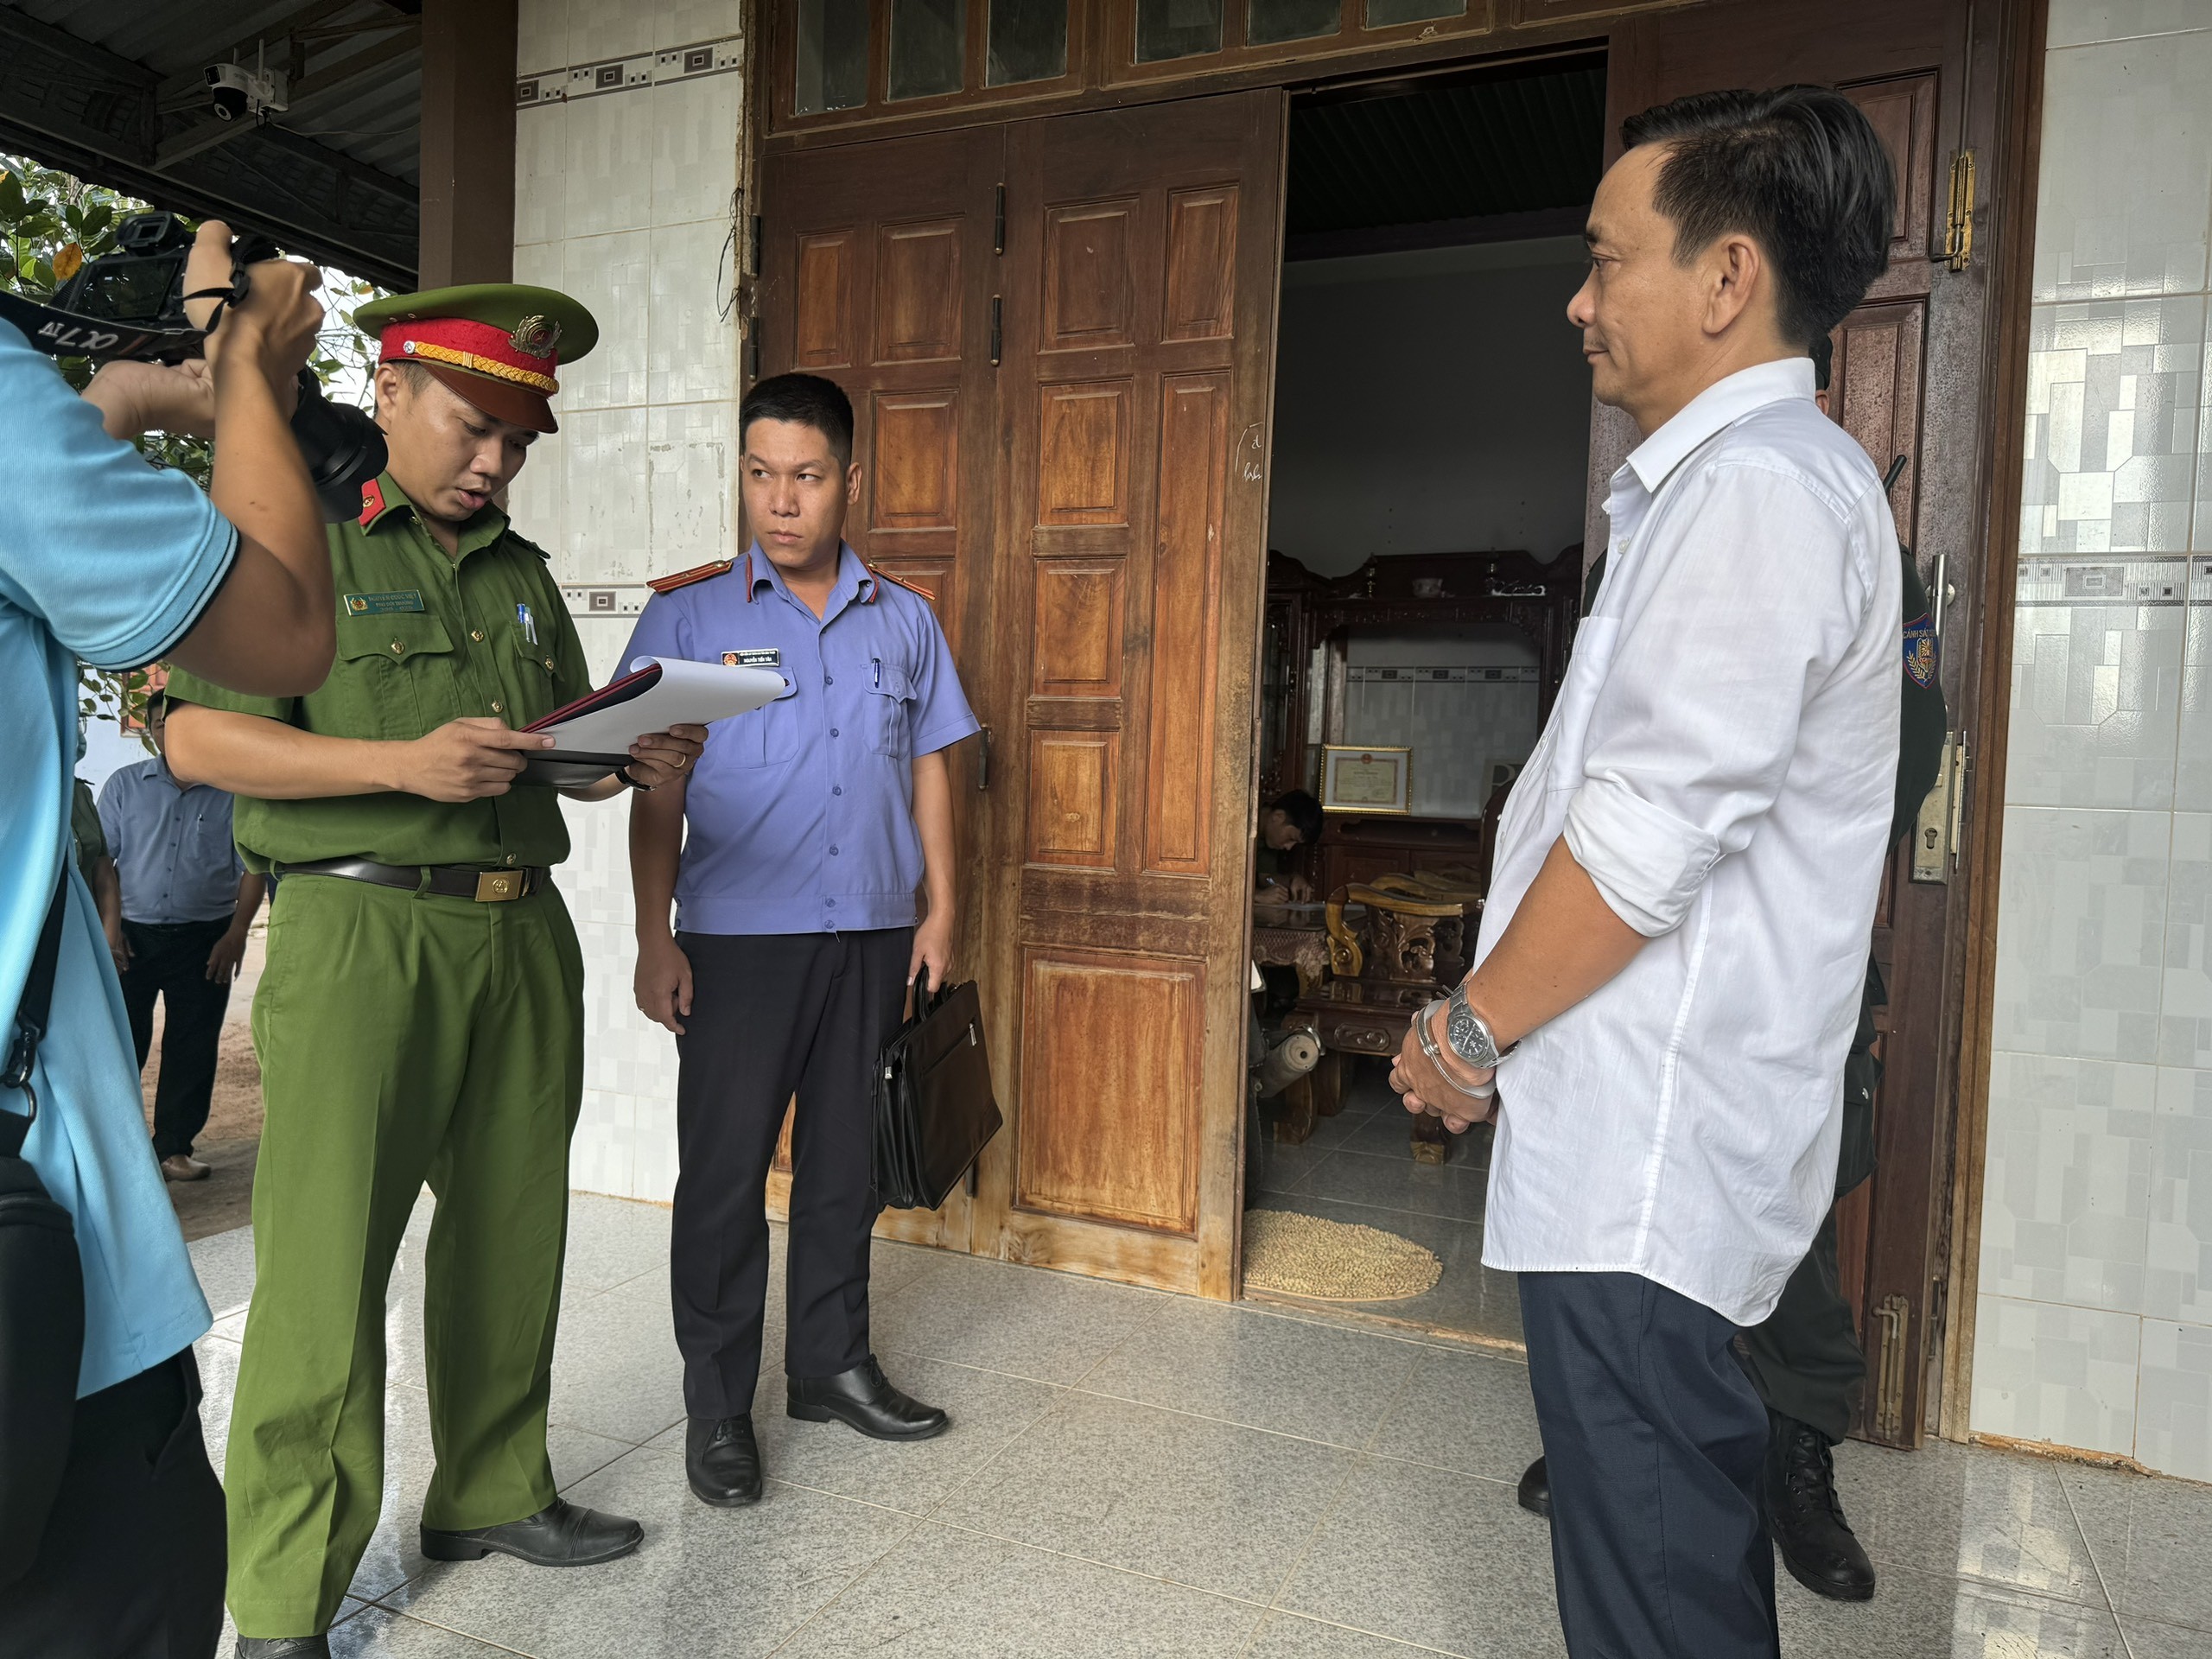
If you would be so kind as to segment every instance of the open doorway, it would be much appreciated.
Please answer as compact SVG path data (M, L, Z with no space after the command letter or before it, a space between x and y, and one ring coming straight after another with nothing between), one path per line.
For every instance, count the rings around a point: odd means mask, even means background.
M1407 1117L1386 1082L1410 1014L1464 973L1478 925L1497 813L1549 710L1579 611L1590 416L1587 371L1563 310L1585 268L1580 228L1601 169L1605 80L1603 56L1583 56L1299 99L1290 111L1285 258L1279 314L1259 761L1262 811L1253 914L1259 1097L1248 1128L1244 1277L1247 1295L1478 1341L1518 1344L1522 1332L1513 1280L1480 1267L1491 1130L1455 1138Z

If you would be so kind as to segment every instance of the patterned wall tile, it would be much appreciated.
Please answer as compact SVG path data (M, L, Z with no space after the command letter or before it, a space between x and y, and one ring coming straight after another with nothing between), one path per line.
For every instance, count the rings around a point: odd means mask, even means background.
M573 364L561 365L561 407L571 411L644 404L646 400L649 321L650 232L636 230L592 236L572 236L563 243L562 289L590 309L600 327L599 341L593 352ZM555 119L569 119L574 110L556 114Z
M738 328L728 283L733 280L731 225L725 219L657 227L651 233L652 250L647 397L654 404L729 400L738 380Z
M2012 804L2163 808L2172 804L2185 620L2186 556L2133 559L2023 558L2018 578L2006 772L2006 798Z
M2157 1075L2144 1312L2147 1316L2212 1325L2212 1070L2160 1068Z
M2145 1320L2142 1332L2136 1457L2145 1464L2165 1473L2198 1481L2212 1481L2212 1326Z
M2129 1313L2144 1313L2146 1242L2156 1135L2157 1073L2152 1067L2000 1052L1992 1058L1980 1287L1984 1293Z
M2196 291L2205 286L2207 223L2212 213L2212 109L2202 92L2212 80L2212 34L2189 34L2055 51L2048 54L2033 292L2039 301Z
M2047 41L2053 48L2133 39L2148 35L2212 28L2212 0L2050 0Z
M2172 819L2172 844L2164 947L2164 973L2158 1059L2169 1066L2212 1066L2212 814L2176 813Z
M2182 671L2175 805L2181 810L2212 812L2212 555L2199 553L2190 557L2190 597L2186 616Z
M2133 1453L2140 1320L2137 1316L1982 1294L1978 1302L1971 1421L1974 1430L2091 1451Z
M2022 554L2120 550L2182 551L2189 547L2190 505L2196 473L2206 303L2201 296L2034 308L2031 315L2028 430L2023 481Z
M1999 1050L2148 1062L2155 1058L2167 895L2171 815L2161 812L2089 811L2008 806L2005 819L1993 1042Z
M655 86L650 99L652 129L652 223L661 226L708 219L728 225L737 177L737 156L743 86L740 74L721 74Z

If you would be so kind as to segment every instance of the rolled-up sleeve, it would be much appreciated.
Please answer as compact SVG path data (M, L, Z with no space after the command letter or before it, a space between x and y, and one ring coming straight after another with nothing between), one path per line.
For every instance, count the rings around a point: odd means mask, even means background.
M1675 502L1631 556L1648 566L1630 600L1638 613L1624 618L1620 645L1592 702L1581 785L1567 807L1564 833L1569 850L1621 919L1649 938L1679 926L1715 864L1749 845L1790 767L1804 703L1848 649L1872 587L1852 547L1847 508L1806 480L1760 463L1713 465L1684 483L1702 499Z

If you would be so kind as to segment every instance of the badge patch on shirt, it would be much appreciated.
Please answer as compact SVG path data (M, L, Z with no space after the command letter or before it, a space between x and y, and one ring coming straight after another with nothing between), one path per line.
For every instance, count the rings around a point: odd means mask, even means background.
M1936 632L1929 615L1924 612L1922 616L1907 623L1903 632L1904 664L1906 673L1916 685L1923 690L1929 689L1936 683L1938 671L1938 655Z
M346 613L353 617L403 613L423 613L425 609L423 597L418 589L409 589L387 592L344 594L342 602Z
M721 655L721 663L727 666L780 669L780 648L758 648L725 651Z

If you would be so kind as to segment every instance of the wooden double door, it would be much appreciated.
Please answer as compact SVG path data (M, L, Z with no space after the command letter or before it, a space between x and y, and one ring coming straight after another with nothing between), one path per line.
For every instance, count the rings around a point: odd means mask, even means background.
M988 736L957 760L963 971L981 980L1006 1130L982 1160L976 1189L934 1216L892 1217L891 1231L950 1247L1224 1298L1236 1294L1251 827L1286 93L1264 90L770 154L764 168L760 371L819 370L852 392L867 481L853 536L868 558L931 593ZM1960 0L1872 0L1844 15L1816 0L1740 0L1616 21L1609 41L1608 144L1626 113L1694 90L1813 80L1844 86L1874 122L1897 166L1901 191L1889 270L1837 335L1835 409L1880 467L1906 458L1893 498L1900 530L1943 600L1943 683L1961 730L1974 720L1989 426L1980 388L1994 360L1987 253L1956 270L1941 257L1955 155L1979 147L1983 202L1996 186L1993 101L1999 29ZM1940 1349L1966 906L1955 856L1930 881L1892 873L1875 943L1892 982L1876 1181L1846 1209L1844 1269L1872 1364L1862 1432L1897 1445L1917 1443ZM1635 438L1615 416L1595 410L1589 476L1595 500Z
M963 890L962 972L979 978L1007 1129L987 1153L975 1185L934 1217L894 1216L891 1230L931 1243L1222 1297L1233 1294L1239 1201L1249 844L1255 768L1252 714L1263 573L1266 451L1284 148L1282 93L1265 92L773 156L765 169L762 372L821 371L853 396L865 482L852 538L871 561L931 593L987 734L956 762Z

